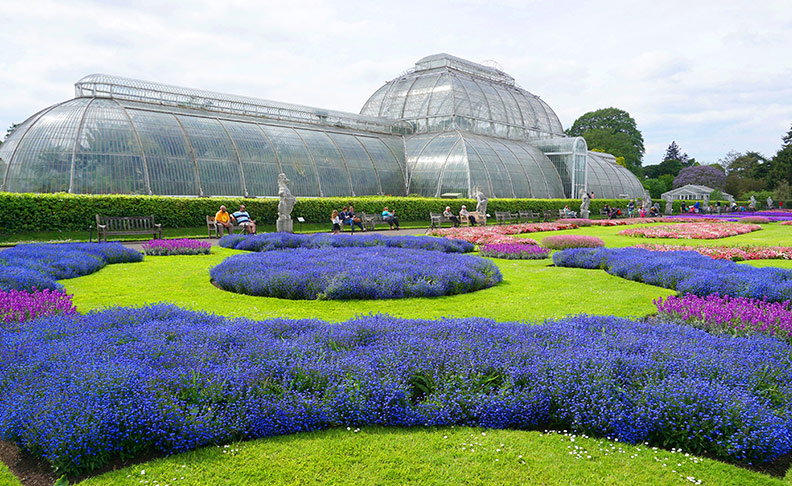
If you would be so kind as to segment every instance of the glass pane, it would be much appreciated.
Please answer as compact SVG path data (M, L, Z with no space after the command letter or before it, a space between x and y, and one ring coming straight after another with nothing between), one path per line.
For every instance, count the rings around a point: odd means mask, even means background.
M381 194L379 186L378 174L368 153L358 140L352 135L333 133L326 134L333 140L342 153L348 169L355 195L359 196L364 195L376 195Z
M162 195L199 195L195 163L191 155L184 132L175 117L171 114L145 111L128 108L127 110L138 132L146 159L152 193Z
M442 178L438 195L446 193L460 193L464 196L468 196L468 158L465 154L464 141L459 137L456 143L448 154L442 173Z
M261 128L256 124L231 121L223 121L222 123L233 140L241 159L248 196L276 196L278 192L277 179L280 169L275 152Z
M502 161L491 147L484 142L478 137L466 137L468 158L471 158L471 151L475 152L487 170L492 188L492 192L486 193L487 196L491 197L512 198L514 194L509 173L504 166Z
M201 187L205 196L240 196L244 195L239 163L227 134L217 119L212 119L179 115L178 119L182 124L190 142L195 156Z
M409 192L432 197L438 195L438 185L444 165L452 148L459 141L459 136L455 133L446 133L438 135L428 135L409 138L407 147L410 181Z
M306 130L296 130L299 134L310 151L316 166L323 196L348 196L352 194L352 190L346 166L341 155L326 133L322 132Z
M522 165L513 152L512 152L500 141L496 139L487 139L482 141L488 144L495 152L503 163L510 176L514 193L514 197L523 198L527 198L532 197L532 193L529 180Z
M302 140L293 129L269 125L260 126L267 135L278 155L282 170L291 182L291 192L296 196L311 196L316 197L320 196L319 184L315 166Z
M382 193L386 195L405 195L405 186L404 175L400 167L401 163L396 160L393 153L381 139L372 137L356 136L359 142L363 144L370 156L373 162L379 177ZM398 156L403 157L403 147L399 139L399 149Z

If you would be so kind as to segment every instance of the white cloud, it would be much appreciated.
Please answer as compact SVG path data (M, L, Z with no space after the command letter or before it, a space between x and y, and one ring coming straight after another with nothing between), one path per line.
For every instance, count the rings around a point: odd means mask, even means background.
M376 89L426 55L445 52L476 61L494 59L525 88L546 100L567 126L586 111L615 105L632 113L644 135L647 151L644 163L656 163L672 139L698 160L715 160L731 149L775 153L792 120L792 55L792 13L787 0L715 2L626 0L541 2L516 0L440 2L410 0L395 4L355 1L195 1L157 2L33 0L7 3L0 21L0 73L0 128L21 121L42 108L73 96L72 84L86 74L100 72L326 108L357 112Z

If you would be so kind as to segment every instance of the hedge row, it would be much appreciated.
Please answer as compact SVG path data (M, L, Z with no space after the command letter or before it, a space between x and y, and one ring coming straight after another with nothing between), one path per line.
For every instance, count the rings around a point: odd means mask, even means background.
M244 203L253 217L261 224L275 224L278 200L274 198L200 198L132 195L84 195L60 193L50 194L8 193L0 192L0 232L18 232L40 230L85 230L95 222L95 214L106 216L138 216L155 215L155 221L167 228L192 227L205 225L205 216L214 214L222 203L232 211ZM429 221L429 212L441 212L447 204L456 213L464 203L472 212L477 204L473 199L456 199L452 200L435 198L367 196L368 197L298 198L291 217L302 216L307 222L328 223L332 210L353 204L357 212L380 213L385 205L395 211L402 221ZM577 199L502 199L489 200L487 212L493 215L498 211L541 210L558 210L568 205L577 212L581 201ZM598 217L599 211L605 204L625 208L627 200L592 199L590 205L591 217ZM674 208L677 213L682 202L674 201Z

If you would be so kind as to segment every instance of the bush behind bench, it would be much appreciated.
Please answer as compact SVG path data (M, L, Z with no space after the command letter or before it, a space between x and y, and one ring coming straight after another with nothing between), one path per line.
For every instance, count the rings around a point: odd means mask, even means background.
M0 232L10 232L61 230L68 231L85 230L94 223L94 215L113 216L155 216L155 221L165 228L195 227L205 225L205 216L215 214L222 203L232 211L244 203L249 213L261 224L274 224L277 217L278 198L207 197L203 198L133 195L90 195L61 193L45 194L0 192ZM447 204L456 214L464 203L472 211L477 203L472 199L449 199L414 197L366 196L360 197L298 198L292 214L293 220L300 216L310 223L328 223L332 210L351 204L355 206L356 211L377 214L386 206L394 210L402 221L429 221L429 212L441 212ZM567 205L576 212L580 205L580 199L528 199L494 198L489 200L487 211L493 215L497 211L527 211L557 210ZM605 204L625 208L627 200L593 199L589 208L594 218ZM681 201L674 201L674 210L678 213Z

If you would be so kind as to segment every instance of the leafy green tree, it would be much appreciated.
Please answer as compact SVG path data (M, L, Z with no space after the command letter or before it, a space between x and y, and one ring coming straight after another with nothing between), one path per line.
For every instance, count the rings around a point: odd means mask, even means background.
M681 161L672 159L670 160L665 160L659 164L646 166L644 168L644 175L650 178L658 178L663 175L670 175L672 179L680 172L683 167Z
M683 167L688 167L687 163L689 162L689 158L687 154L683 153L674 140L667 149L663 161L671 161L675 160L680 162Z
M770 161L768 175L767 179L768 183L768 188L777 188L782 181L786 181L788 183L792 183L792 127L782 139L782 147Z
M627 168L635 173L639 173L645 151L643 137L634 120L626 111L611 107L586 113L577 119L565 133L570 136L582 136L586 141L589 149L599 149L618 157L624 157Z

